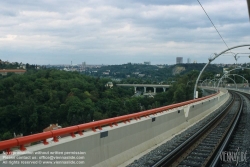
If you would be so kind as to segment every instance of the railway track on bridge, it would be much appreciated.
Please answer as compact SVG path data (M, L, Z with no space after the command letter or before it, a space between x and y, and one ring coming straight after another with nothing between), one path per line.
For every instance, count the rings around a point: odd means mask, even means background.
M250 126L249 128L250 123L249 120L250 102L250 95L245 93L243 93L244 97L244 103L243 108L239 122L232 133L228 135L228 140L225 140L219 151L212 162L210 166L220 166L224 167L235 166L243 166L247 167L250 166L249 158L250 157L246 155L249 153L249 148L247 151L247 147L248 149L250 144L249 138L250 136L249 132ZM234 162L233 160L227 157L230 156L234 158ZM218 154L221 153L221 155Z
M221 162L221 152L226 150L237 151L236 147L238 146L240 142L244 141L243 137L244 135L244 126L246 123L246 119L244 122L244 117L241 117L244 107L246 110L246 97L235 92L231 92L233 97L232 99L222 112L212 119L208 121L202 128L198 129L194 129L195 133L189 133L183 138L170 147L167 154L153 165L154 167L163 166L174 166L185 167L198 166L196 167L205 166L215 166L219 165L226 166L230 163Z

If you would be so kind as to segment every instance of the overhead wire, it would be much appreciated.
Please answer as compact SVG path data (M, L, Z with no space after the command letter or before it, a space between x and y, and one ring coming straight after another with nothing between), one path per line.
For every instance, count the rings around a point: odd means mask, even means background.
M199 0L197 0L200 5L207 16L210 21L217 32L222 40L226 46L228 48L229 48L225 41L221 35L218 30L209 16L202 5Z

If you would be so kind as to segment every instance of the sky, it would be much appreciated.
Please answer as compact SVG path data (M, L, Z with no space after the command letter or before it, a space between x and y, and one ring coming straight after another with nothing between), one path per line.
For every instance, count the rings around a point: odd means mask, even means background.
M182 57L185 64L190 57L191 62L204 63L208 62L208 58L214 55L214 53L219 53L227 48L202 9L197 0L81 0L0 0L0 59L12 62L20 62L32 64L71 64L80 64L85 61L88 64L104 64L109 65L113 64L138 63L149 61L153 64L176 64L176 57ZM228 46L229 48L237 45L246 44L250 44L250 25L246 0L199 0ZM247 53L239 55L238 63L250 62L248 56L250 53L249 47L244 47L232 50L235 53ZM235 63L235 60L231 54L226 54L217 58L213 63Z

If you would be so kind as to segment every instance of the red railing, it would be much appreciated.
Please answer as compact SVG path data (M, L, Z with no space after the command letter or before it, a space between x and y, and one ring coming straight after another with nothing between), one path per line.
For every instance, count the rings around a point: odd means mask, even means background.
M19 147L21 151L25 151L26 149L24 145L39 141L41 141L46 145L48 144L47 139L52 137L54 142L58 142L58 136L69 134L73 137L75 137L75 135L76 131L79 135L83 135L83 131L86 130L91 129L96 132L96 128L100 129L101 130L103 126L108 125L112 127L113 127L113 125L119 126L118 125L117 123L122 122L126 123L133 119L137 120L141 118L142 117L147 117L150 115L154 114L154 115L160 112L179 107L192 103L200 101L209 98L218 94L220 92L204 97L179 103L166 106L148 110L140 112L112 118L96 121L92 122L64 128L41 133L39 133L22 137L17 138L3 141L0 142L0 150L4 150L8 153L11 154L11 148L15 147Z

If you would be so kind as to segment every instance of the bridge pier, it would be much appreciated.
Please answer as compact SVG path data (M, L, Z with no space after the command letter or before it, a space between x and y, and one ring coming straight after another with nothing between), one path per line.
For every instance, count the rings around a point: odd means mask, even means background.
M154 93L156 93L156 88L162 88L165 93L166 89L170 87L170 85L153 84L116 84L116 86L130 87L134 87L134 91L136 94L137 90L137 86L138 87L144 88L144 92L142 93L146 93L147 91L146 89L149 87L154 89Z

